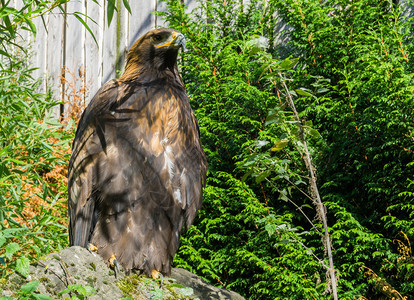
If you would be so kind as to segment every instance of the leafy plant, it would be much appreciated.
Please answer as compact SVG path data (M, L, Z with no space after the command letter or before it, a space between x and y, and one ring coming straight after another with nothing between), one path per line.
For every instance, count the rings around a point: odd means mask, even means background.
M29 31L35 38L38 28L34 26L33 18L40 18L56 9L64 12L64 4L69 0L47 1L23 1L21 8L15 8L13 1L1 0L0 11L0 155L0 251L1 264L0 269L3 277L15 271L24 276L28 275L29 262L38 257L60 249L67 245L66 189L67 181L66 177L70 146L74 133L74 122L70 120L67 124L62 125L57 118L51 115L51 108L61 103L52 99L51 95L38 92L39 81L31 77L32 69L28 67L27 50L18 40L23 31ZM108 0L110 9L107 10L109 24L119 3ZM85 21L86 16L78 11L72 14L91 32ZM128 1L124 0L123 5L130 11Z
M37 288L40 283L40 281L34 280L36 281L31 281L25 284L23 284L17 292L18 297L17 298L9 297L0 297L1 300L12 300L16 299L21 300L52 300L52 298L46 295L36 293Z
M83 300L92 295L96 294L96 290L92 287L88 285L84 286L80 284L74 284L72 285L68 285L68 287L64 290L59 293L60 296L64 294L68 293L72 295L70 299L73 300Z
M56 104L48 96L36 92L37 82L30 77L31 70L26 67L24 61L15 58L11 64L2 64L0 71L0 153L1 157L0 166L0 242L1 246L0 255L4 257L4 263L1 267L3 276L14 270L18 271L22 276L27 276L28 262L37 256L46 254L53 250L60 249L67 244L65 184L65 168L67 164L69 147L73 131L64 131L62 125L47 112ZM72 128L70 123L66 129Z

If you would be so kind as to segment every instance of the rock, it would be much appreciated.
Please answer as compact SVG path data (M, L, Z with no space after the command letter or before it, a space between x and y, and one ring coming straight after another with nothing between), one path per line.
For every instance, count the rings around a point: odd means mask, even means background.
M213 299L228 299L243 300L244 298L237 293L209 285L199 277L186 270L179 268L172 269L171 278L164 278L160 280L154 280L145 276L135 274L126 276L122 269L116 279L114 271L109 268L100 256L78 246L74 246L63 250L58 253L53 253L38 261L35 265L30 267L30 280L40 280L37 290L40 294L48 295L54 299L64 299L76 296L81 299L93 299L118 300L125 296L135 299L198 299L202 300ZM18 275L15 275L15 283Z
M36 266L32 266L29 272L32 278L41 282L38 288L39 292L50 296L55 299L59 297L59 293L65 290L68 285L80 285L88 290L86 293L94 293L87 298L90 299L107 299L109 300L122 298L122 293L119 287L116 286L116 279L112 270L108 268L101 257L96 254L90 252L84 248L77 246L63 249L61 252L48 255L45 259L39 261ZM83 293L83 290L74 288L71 294ZM62 298L70 298L69 293L63 293ZM92 288L97 292L95 294L88 286Z
M180 268L173 268L171 274L171 278L175 279L177 283L182 285L188 287L192 288L195 296L202 300L218 299L222 300L227 299L240 300L244 300L244 297L235 292L222 289L212 286L207 283L201 278L194 274L184 269Z

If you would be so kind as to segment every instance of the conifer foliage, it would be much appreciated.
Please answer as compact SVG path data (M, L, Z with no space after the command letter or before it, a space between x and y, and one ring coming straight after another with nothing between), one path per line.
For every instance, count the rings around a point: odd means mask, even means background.
M323 238L325 232L313 201L308 169L304 160L303 135L309 148L322 200L326 207L334 263L338 281L338 298L365 297L369 299L380 296L409 297L414 295L413 270L414 260L410 243L413 236L413 108L411 48L412 19L403 16L404 6L388 1L305 1L301 0L235 1L197 1L197 7L190 12L178 1L165 1L169 10L163 15L170 26L183 32L188 39L188 50L182 56L181 66L184 80L199 122L205 151L208 155L209 171L203 206L196 223L184 237L176 265L191 269L212 283L235 290L252 299L331 299L331 279L327 275L328 263ZM294 115L289 97L294 100L300 121Z

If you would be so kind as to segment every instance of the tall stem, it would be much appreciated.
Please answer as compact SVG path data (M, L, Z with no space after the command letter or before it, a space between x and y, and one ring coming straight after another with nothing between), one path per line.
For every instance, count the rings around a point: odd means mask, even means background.
M337 289L337 285L334 266L330 240L329 235L327 219L326 212L326 208L322 202L317 185L316 181L316 177L312 163L311 156L308 149L303 129L299 115L294 104L293 99L288 89L286 84L283 79L281 81L286 93L289 106L290 106L300 127L299 136L301 142L303 146L304 155L304 159L306 167L310 175L310 183L312 200L317 209L317 213L318 217L322 222L324 230L324 245L326 249L328 257L329 265L328 271L331 282L332 293L334 300L338 300Z

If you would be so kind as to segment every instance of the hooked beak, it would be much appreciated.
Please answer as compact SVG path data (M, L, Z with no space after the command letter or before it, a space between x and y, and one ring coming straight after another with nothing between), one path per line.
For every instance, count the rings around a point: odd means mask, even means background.
M158 45L157 48L165 47L182 48L183 52L186 48L186 41L184 35L178 32L174 31L172 34L172 38L171 41L169 41L161 45Z

